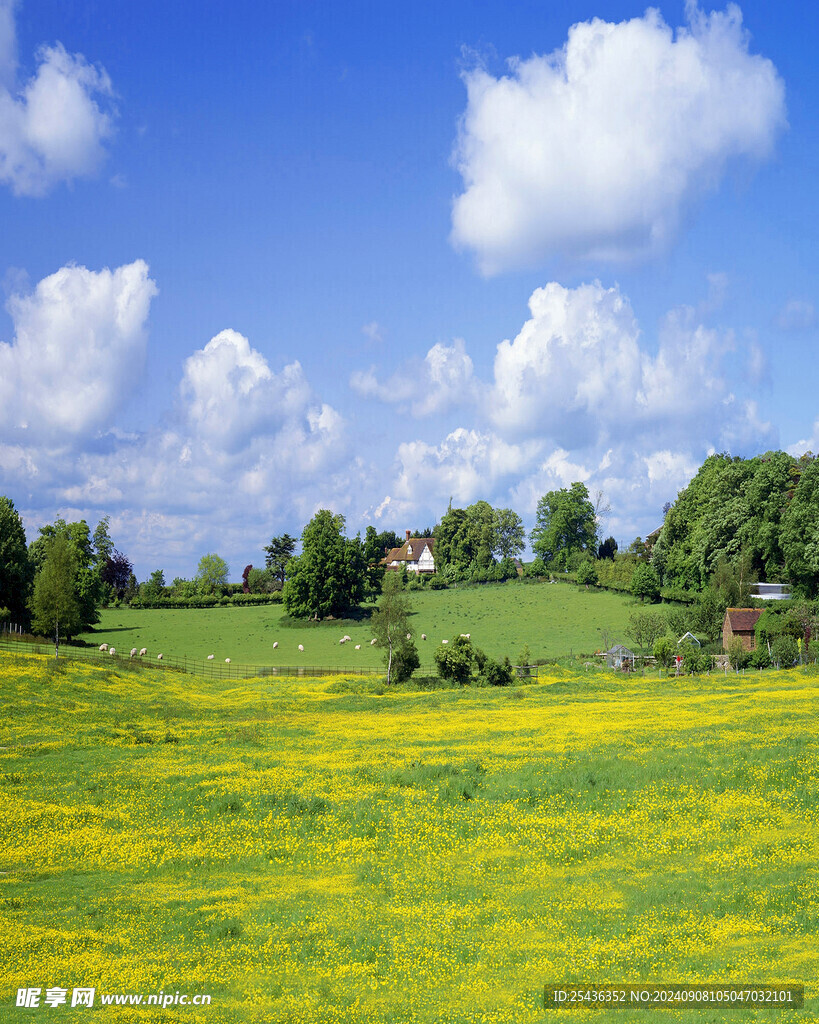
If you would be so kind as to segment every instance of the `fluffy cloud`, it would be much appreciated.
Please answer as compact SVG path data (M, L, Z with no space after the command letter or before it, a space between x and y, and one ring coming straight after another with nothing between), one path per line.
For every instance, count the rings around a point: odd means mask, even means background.
M616 286L606 289L597 281L571 290L553 282L535 291L529 301L531 316L514 339L498 345L487 412L496 428L509 437L547 436L558 446L572 451L593 445L604 446L641 436L649 443L685 444L748 443L769 436L770 426L759 421L753 402L737 397L727 385L729 359L743 368L747 361L737 350L733 333L713 331L697 323L692 309L685 307L671 312L661 327L656 355L641 346L640 330L630 305Z
M421 364L409 362L382 384L378 382L374 368L353 373L350 380L351 387L363 396L373 397L408 408L414 416L421 417L444 411L469 400L473 394L473 364L462 339L455 339L452 346L437 343L430 348Z
M564 47L550 55L510 60L508 75L496 79L480 66L464 74L468 97L454 156L466 189L454 202L452 240L457 246L474 249L485 274L535 262L556 250L574 257L615 260L656 250L674 231L683 204L693 195L718 183L728 159L738 157L765 158L785 122L784 86L771 61L750 53L738 6L730 3L724 13L702 14L691 1L687 6L688 27L673 33L654 8L642 17L615 24L596 19L573 26Z
M85 437L107 426L118 404L134 389L145 351L145 328L151 301L158 291L143 260L113 270L91 271L84 267L67 266L39 282L31 294L12 296L7 305L16 330L13 343L0 343L0 427L9 435L66 443Z
M111 82L106 72L89 64L81 54L71 55L59 44L39 48L37 73L22 85L16 82L16 44L13 14L14 0L0 0L0 183L8 184L16 195L43 196L55 183L93 174L105 156L104 141L112 135Z

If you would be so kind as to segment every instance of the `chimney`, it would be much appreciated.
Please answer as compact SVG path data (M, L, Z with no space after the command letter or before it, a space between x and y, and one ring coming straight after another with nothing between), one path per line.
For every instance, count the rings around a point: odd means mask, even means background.
M408 528L406 531L406 540L409 541L411 536L411 532Z

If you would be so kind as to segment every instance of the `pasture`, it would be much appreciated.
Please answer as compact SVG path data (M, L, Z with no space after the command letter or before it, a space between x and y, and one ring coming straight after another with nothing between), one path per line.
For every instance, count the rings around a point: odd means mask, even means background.
M0 836L0 910L3 932L2 1019L48 1021L68 1009L12 1009L18 987L93 986L100 993L208 993L213 1004L160 1011L108 1006L115 1021L300 1024L491 1024L562 1019L542 1009L543 985L550 981L666 981L806 982L806 1005L798 1020L818 1023L819 929L819 747L814 726L819 677L813 670L676 680L555 671L545 683L509 688L386 692L362 679L213 681L121 665L115 668L0 653L0 772L5 824ZM667 1011L668 1021L774 1020L775 1011L712 1010ZM600 1010L594 1020L644 1024L650 1013Z
M526 643L533 659L563 657L571 652L588 654L603 647L602 630L614 641L624 642L628 617L640 605L633 598L601 590L585 590L569 584L513 583L409 593L413 609L410 626L416 639L422 666L433 665L433 652L438 643L460 633L470 633L473 642L495 658L509 656L513 663ZM378 668L383 663L379 650L370 646L372 634L366 621L288 622L280 604L252 607L219 607L212 609L158 610L102 609L100 624L80 638L96 646L105 641L121 651L146 647L153 658L158 653L201 659L212 653L218 659L254 665L311 666ZM352 638L348 644L338 644L345 633Z

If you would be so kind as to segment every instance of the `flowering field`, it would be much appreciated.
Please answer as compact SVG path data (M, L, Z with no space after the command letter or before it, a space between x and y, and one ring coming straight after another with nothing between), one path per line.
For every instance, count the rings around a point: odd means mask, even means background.
M543 1011L545 982L692 981L806 983L806 1001L799 1022L819 1022L819 872L819 744L815 735L819 675L797 671L695 681L560 675L538 685L495 690L389 692L362 680L211 682L196 678L0 654L0 836L1 1020L79 1019L90 1011L69 1006L75 986L107 993L209 993L213 1002L205 1007L105 1007L111 1020L181 1022L512 1022L581 1018L646 1022L657 1015L638 1011ZM773 1020L778 1011L664 1010L661 1020ZM41 989L38 1006L23 1010L14 1005L19 989ZM68 991L68 1004L53 1009L42 1001L51 987Z

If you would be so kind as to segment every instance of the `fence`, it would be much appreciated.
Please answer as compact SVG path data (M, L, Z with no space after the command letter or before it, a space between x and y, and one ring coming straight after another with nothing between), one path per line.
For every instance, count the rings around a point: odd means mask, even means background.
M58 657L109 665L127 665L182 672L207 678L224 680L276 676L283 677L316 677L329 675L374 676L385 676L384 668L301 665L280 666L264 665L249 665L232 662L228 664L212 660L164 655L162 659L134 656L118 652L113 655L94 648L80 648L61 643ZM19 635L7 630L0 634L0 649L8 652L54 656L55 644L14 638ZM434 666L423 666L416 671L419 676L438 674Z
M250 665L232 662L228 664L214 660L163 655L162 659L134 656L120 651L113 655L93 647L78 647L66 644L59 644L59 657L108 664L151 667L156 669L178 671L213 679L242 679L273 676L288 677L315 677L331 675L385 676L384 667L282 665ZM0 650L29 654L54 655L55 644L34 639L13 624L3 623L0 627ZM539 665L515 666L514 671L520 681L536 681L539 676ZM438 675L436 665L419 666L414 674L419 677Z

